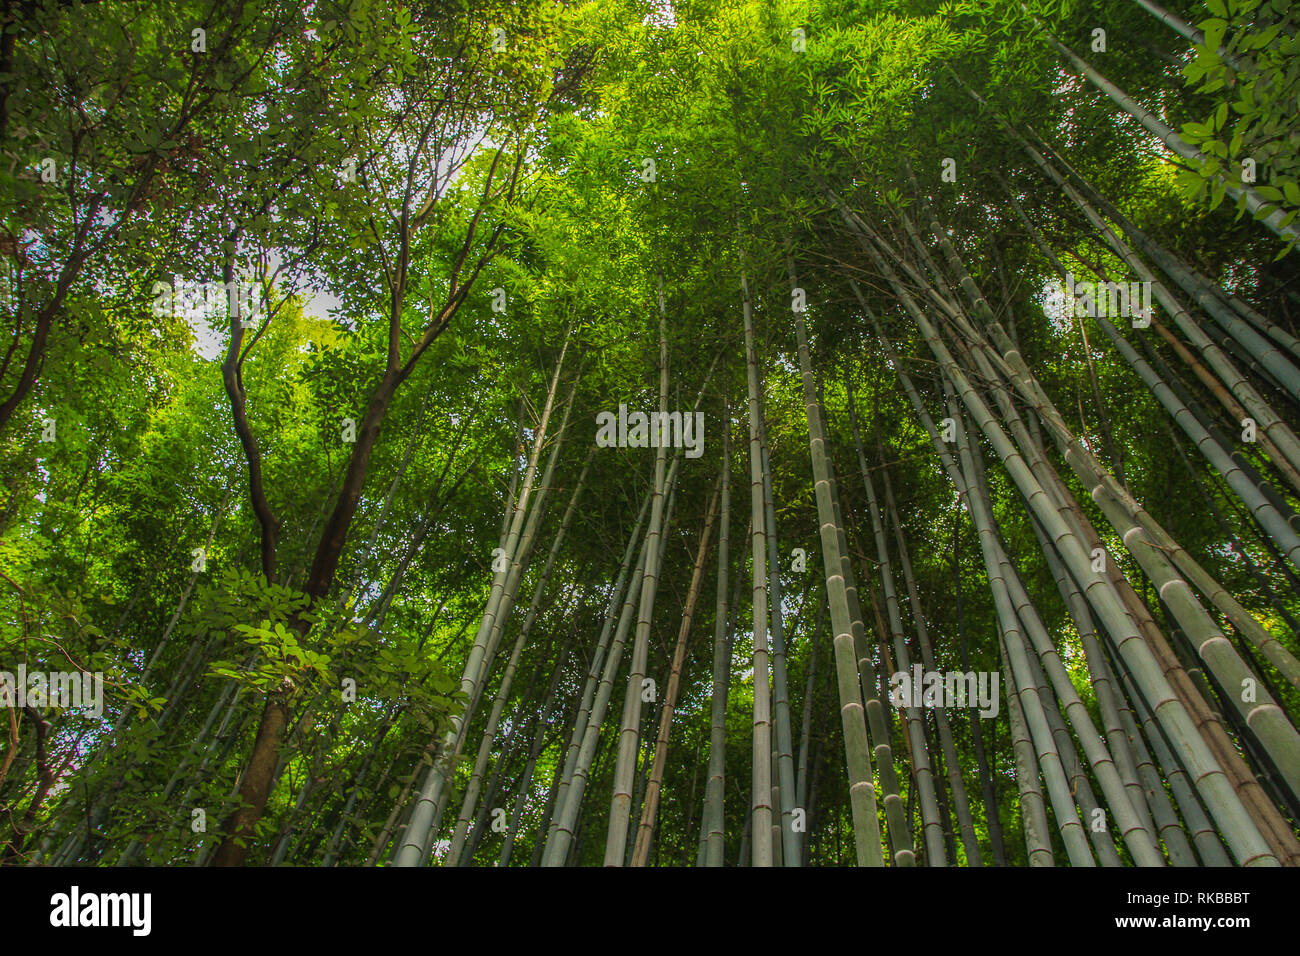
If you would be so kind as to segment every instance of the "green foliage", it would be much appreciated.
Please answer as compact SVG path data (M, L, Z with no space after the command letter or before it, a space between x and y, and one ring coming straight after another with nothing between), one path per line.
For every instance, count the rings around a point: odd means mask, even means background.
M1198 169L1184 171L1178 182L1188 196L1215 208L1224 201L1227 183L1239 186L1251 183L1267 204L1254 214L1260 220L1280 209L1284 214L1280 225L1291 226L1300 214L1300 156L1293 123L1300 100L1300 40L1296 29L1300 26L1289 3L1258 0L1209 0L1207 7L1214 16L1198 24L1205 41L1195 47L1197 57L1182 70L1188 84L1210 97L1211 110L1202 121L1183 124L1181 136L1206 154ZM1244 201L1238 201L1239 214L1245 211Z
M1049 305L1056 270L1012 207L1019 203L1066 269L1122 275L1128 270L1063 192L1042 176L1006 123L1055 148L1125 216L1284 335L1297 333L1294 287L1270 236L1223 205L1246 156L1257 160L1256 193L1292 218L1298 212L1296 19L1287 3L1213 0L1195 51L1136 5L1046 1L1028 6L1075 50L1087 51L1091 24L1106 23L1111 46L1097 66L1138 101L1164 113L1209 158L1198 170L1167 163L1133 120L1068 73L1017 2L900 0L460 2L70 4L40 0L14 29L0 132L0 315L12 337L0 382L13 416L0 424L0 666L103 672L104 713L48 710L59 784L43 793L28 714L0 797L21 833L0 835L0 861L177 865L211 860L237 807L268 704L285 708L265 806L248 833L229 836L253 864L382 863L430 767L446 767L453 786L436 849L454 825L510 648L538 587L537 612L488 754L468 858L490 864L506 844L485 814L519 809L512 865L538 857L621 554L654 471L642 449L592 450L594 416L622 405L648 411L657 396L659 291L667 317L671 407L705 412L704 454L682 462L652 625L650 671L663 689L710 491L721 467L732 470L730 680L724 824L729 865L746 839L754 707L746 386L738 285L743 271L753 302L780 554L792 714L808 713L812 863L854 862L838 689L823 602L825 582L786 256L808 297L812 358L865 619L865 663L886 674L894 653L849 416L850 385L872 469L889 476L939 666L999 672L1001 627L979 541L873 327L877 319L934 418L948 414L932 353L836 204L878 229L928 312L932 220L947 232L972 279L1071 428L1190 553L1292 651L1300 607L1283 558L1095 327ZM710 734L715 594L706 574L675 707L653 861L694 863ZM987 444L978 444L998 529L1094 723L1102 720L1077 624L1059 591L1022 493ZM479 688L466 668L493 592L493 566L562 348L556 408L537 471L558 454L535 548ZM1001 823L1010 863L1027 863L1006 708L981 726L997 808L973 807L981 848ZM1163 632L1187 653L1171 614L1048 436L1043 451ZM186 316L155 308L155 283L226 281L256 283L265 307L246 329L221 303ZM574 863L600 864L615 760L593 763ZM1179 368L1217 428L1239 427L1153 330L1142 345ZM1259 446L1238 450L1287 509L1300 504ZM918 803L901 719L889 731L907 805ZM541 568L582 471L586 488L544 583ZM628 649L596 749L613 755ZM1289 418L1297 402L1254 367L1247 372ZM1273 668L1250 658L1291 712L1298 697ZM963 762L975 752L973 723L952 720ZM998 411L1039 428L1018 394ZM42 183L35 160L55 157L60 181ZM447 735L471 713L458 762ZM207 53L191 52L191 29L206 25ZM809 558L802 573L785 560L796 546Z

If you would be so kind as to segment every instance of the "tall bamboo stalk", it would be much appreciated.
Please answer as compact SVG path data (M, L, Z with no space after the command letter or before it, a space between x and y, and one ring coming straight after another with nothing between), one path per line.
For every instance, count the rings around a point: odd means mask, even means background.
M517 567L515 563L526 507L532 488L543 443L545 439L568 343L567 335L556 365L541 418L535 436L504 551L512 562L511 569L494 573L489 599L461 678L460 692L470 699L478 693L482 681L488 640L494 630L507 582ZM395 866L418 866L427 864L430 845L437 827L435 812L449 781L450 770L445 760L437 760L428 770L394 861ZM468 723L469 713L454 713L451 720L451 726L443 740L445 750L454 750L463 726Z
M655 474L655 494L646 541L646 559L640 596L640 605L619 737L604 860L606 866L622 866L626 854L632 804L632 788L637 768L643 683L645 678L650 630L660 571L668 454L666 442L660 441L656 451ZM659 409L662 421L666 417L668 393L668 356L666 311L660 279L659 304Z
M631 866L643 866L647 864L667 759L669 734L681 682L681 676L685 661L687 644L708 551L722 483L721 475L707 509L704 528L701 535L672 661L669 679L664 694L653 761L631 861Z
M731 609L728 605L728 576L730 557L731 420L728 406L724 406L723 427L723 453L721 471L721 504L712 671L712 692L710 708L710 734L708 774L701 828L704 839L703 865L711 867L723 866L725 845L724 819L726 712L732 651L729 626Z
M765 415L760 415L759 426L768 566L768 584L770 597L773 692L772 704L775 727L774 761L777 768L777 805L780 811L777 840L780 844L778 865L800 866L802 835L794 826L795 794L795 775L788 681L785 630L783 619L783 596L780 575L780 552L778 543L769 449Z
M983 863L955 744L945 708L937 708L934 713L936 729L945 763L967 865L979 867ZM905 587L907 591L923 666L926 672L936 671L936 662L901 523L894 498L888 470L884 469L883 474L886 509L895 534L895 543Z
M845 587L843 567L830 489L830 467L826 452L825 432L816 392L803 312L797 310L794 315L796 337L807 419L828 602L830 607L841 718L850 786L850 797L857 861L860 866L884 866L871 763L870 743L867 736L856 652ZM798 284L790 262L792 287Z
M773 864L773 824L771 759L772 755L772 730L768 627L768 587L763 465L760 438L761 395L748 279L741 265L742 311L746 353L748 402L750 468L753 646L752 801L752 866L769 866Z

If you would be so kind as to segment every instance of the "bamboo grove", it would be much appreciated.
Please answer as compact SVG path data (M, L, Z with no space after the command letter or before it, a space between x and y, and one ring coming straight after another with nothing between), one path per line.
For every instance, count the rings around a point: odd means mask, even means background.
M0 102L4 357L0 364L0 670L9 682L0 738L0 862L10 866L1290 866L1300 862L1300 284L1295 266L1300 189L1300 23L1287 0L965 0L397 2L186 0L86 3L5 3ZM970 676L970 694L942 700L943 675Z

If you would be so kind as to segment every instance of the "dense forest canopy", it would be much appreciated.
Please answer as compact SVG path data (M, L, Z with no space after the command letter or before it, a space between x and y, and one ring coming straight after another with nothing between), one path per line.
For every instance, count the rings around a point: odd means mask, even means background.
M1288 0L679 0L262 0L4 0L0 66L0 696L0 862L9 865L1255 866L1300 864L1300 272L1300 21Z

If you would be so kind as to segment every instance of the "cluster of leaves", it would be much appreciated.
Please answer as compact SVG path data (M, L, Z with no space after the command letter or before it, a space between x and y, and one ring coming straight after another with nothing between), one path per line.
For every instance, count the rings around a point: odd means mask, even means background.
M1254 184L1255 191L1269 202L1255 213L1262 220L1280 209L1284 214L1280 226L1292 226L1300 214L1300 138L1294 123L1300 101L1300 23L1289 0L1205 0L1211 17L1197 24L1205 39L1195 47L1196 57L1182 69L1187 83L1203 94L1213 94L1213 109L1203 121L1184 123L1180 135L1206 155L1198 169L1188 169L1178 179L1187 195L1214 208L1224 201L1228 185ZM1238 200L1239 215L1246 211L1244 197Z

